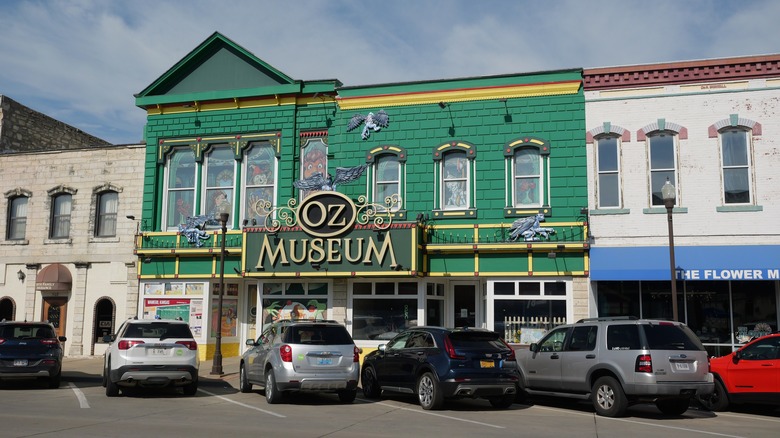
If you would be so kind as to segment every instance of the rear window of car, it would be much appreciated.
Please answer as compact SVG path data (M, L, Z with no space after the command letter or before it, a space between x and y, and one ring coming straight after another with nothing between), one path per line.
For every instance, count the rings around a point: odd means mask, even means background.
M607 350L636 350L641 349L641 344L639 334L639 327L635 324L616 324L607 326Z
M299 344L314 344L337 345L348 345L354 343L346 328L336 325L312 324L314 325L297 325L289 327L284 333L284 342Z
M496 350L505 350L507 349L506 345L502 342L498 333L487 331L458 331L449 333L449 338L452 343L454 348L459 349L483 348L487 347Z
M171 338L191 338L193 337L189 326L184 324L174 324L158 322L151 322L147 323L140 323L130 324L123 337L134 338L162 339Z
M0 328L0 338L7 339L19 339L42 338L54 338L55 336L54 332L50 326L40 325L30 325L26 324L24 325L5 325Z
M696 336L688 327L671 324L642 324L648 344L648 348L652 350L704 350L703 346Z

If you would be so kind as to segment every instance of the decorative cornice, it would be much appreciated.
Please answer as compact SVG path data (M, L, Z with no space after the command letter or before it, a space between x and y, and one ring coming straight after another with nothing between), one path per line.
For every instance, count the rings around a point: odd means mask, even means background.
M584 69L584 91L641 87L665 85L723 81L729 81L780 76L780 54L771 55L666 63L642 65Z

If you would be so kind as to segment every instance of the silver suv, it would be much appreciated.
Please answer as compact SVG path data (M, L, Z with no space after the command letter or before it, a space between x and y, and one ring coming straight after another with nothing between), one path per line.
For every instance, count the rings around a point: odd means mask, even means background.
M180 320L134 320L126 320L115 334L105 336L104 340L111 343L104 356L103 383L106 395L112 397L119 395L120 387L124 393L127 388L143 387L160 387L169 386L182 387L185 395L195 395L197 391L199 360L197 344L187 323Z
M538 343L531 344L529 350L517 350L517 361L521 374L519 397L523 398L530 394L565 396L591 400L597 413L603 416L614 417L623 416L629 405L645 401L654 402L661 412L668 415L679 415L687 411L692 396L711 394L714 389L713 377L710 373L707 353L696 335L683 323L655 320L640 320L633 317L587 318L574 324L558 326L545 335Z
M341 402L350 403L355 400L359 375L359 356L361 352L344 326L334 321L287 320L273 323L265 329L257 340L249 340L245 343L250 347L242 356L240 362L240 392L251 392L253 385L263 386L267 403L279 403L284 393L290 391L315 391L336 392Z

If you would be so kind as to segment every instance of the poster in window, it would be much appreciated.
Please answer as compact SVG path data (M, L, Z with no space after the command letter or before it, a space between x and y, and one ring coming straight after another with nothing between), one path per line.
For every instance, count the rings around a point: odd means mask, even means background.
M164 283L146 283L144 286L144 295L163 295L164 291Z
M222 316L221 337L233 337L237 335L237 329L238 301L235 299L227 299L223 298L222 311ZM211 317L211 337L217 336L216 335L218 320L218 300L213 298L212 302Z
M201 296L203 295L204 287L204 283L186 283L185 288L185 295Z

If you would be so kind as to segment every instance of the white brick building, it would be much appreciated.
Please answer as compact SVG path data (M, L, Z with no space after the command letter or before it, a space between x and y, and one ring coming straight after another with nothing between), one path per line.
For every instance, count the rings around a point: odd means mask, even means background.
M748 332L775 331L778 326L778 273L780 265L780 185L777 181L780 159L780 55L584 70L589 184L589 216L592 236L591 265L591 316L627 315L672 319L671 267L667 213L660 193L667 177L676 189L676 203L673 210L673 234L679 318L697 332L713 354L728 351Z

